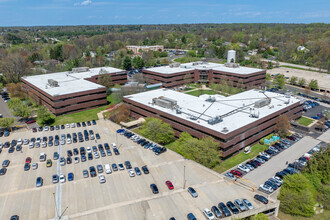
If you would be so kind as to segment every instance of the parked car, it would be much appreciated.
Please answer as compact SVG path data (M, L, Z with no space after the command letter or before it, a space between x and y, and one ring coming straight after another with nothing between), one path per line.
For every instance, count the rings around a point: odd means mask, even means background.
M203 213L206 217L208 220L214 220L215 218L212 212L207 208L206 207L203 211Z
M214 214L216 216L214 217L221 218L222 218L222 214L220 210L217 208L219 207L213 206L212 205L211 210Z
M158 188L156 185L157 184L151 184L150 187L153 193L154 194L158 194L159 193Z
M194 188L190 187L188 187L188 191L191 195L193 198L197 198L198 197L198 193L196 192Z
M42 177L37 177L36 182L36 187L41 187L43 185L43 181Z
M272 187L268 185L264 184L261 184L259 187L259 189L267 193L272 193L274 191Z
M265 204L268 204L269 200L268 202L268 199L261 195L257 194L254 196L254 200L255 199Z
M231 173L235 176L237 176L241 177L242 175L242 173L236 170L231 170L230 173Z
M246 211L247 211L247 207L243 204L241 200L237 199L235 199L234 202L237 207L238 207L241 212Z
M250 210L254 209L253 205L249 202L250 201L246 199L242 199L243 204Z
M166 181L165 183L170 190L173 190L174 188L174 187L171 181L167 180L169 181Z
M104 174L99 174L99 182L101 183L105 183L106 181Z
M242 171L247 173L250 172L250 169L244 165L243 164L239 164L237 168Z
M187 219L190 220L197 220L197 218L192 214L194 213L188 213L187 215Z
M226 204L229 209L230 209L233 214L239 214L239 211L237 207L230 201L229 200Z

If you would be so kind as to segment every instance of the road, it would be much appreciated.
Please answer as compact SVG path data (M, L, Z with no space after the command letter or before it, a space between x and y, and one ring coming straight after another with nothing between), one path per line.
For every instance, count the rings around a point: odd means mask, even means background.
M307 70L311 70L319 72L320 70L319 68L312 67L308 66L301 65L288 63L284 62L279 62L280 65L284 65L293 67L302 68ZM262 61L271 62L275 64L276 62L277 61L265 59L262 59ZM327 70L323 69L322 70L321 68L321 72L323 72L327 73Z
M2 114L4 118L5 117L13 117L13 116L10 109L8 107L7 102L6 104L2 98L0 98L0 114Z
M286 162L292 163L297 159L320 143L320 141L308 136L306 136L294 144L289 148L283 151L277 155L273 157L267 162L261 166L254 170L244 176L243 178L251 181L255 183L257 187L273 176L278 172L282 170L287 167Z

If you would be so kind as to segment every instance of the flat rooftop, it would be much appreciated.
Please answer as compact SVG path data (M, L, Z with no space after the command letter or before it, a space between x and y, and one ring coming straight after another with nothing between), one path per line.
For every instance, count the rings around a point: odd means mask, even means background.
M210 70L219 71L238 74L250 74L262 71L262 69L253 68L245 67L240 66L235 68L227 67L223 64L204 62L190 62L192 63L179 64L181 65L177 67L165 66L157 67L146 69L149 71L151 71L163 74L171 74L178 73L186 71L198 69L199 70Z
M85 69L88 71L77 72L73 72L69 71L65 72L61 72L46 74L30 76L23 77L24 80L30 83L46 93L52 96L66 95L69 94L86 91L93 90L101 88L105 88L104 86L91 82L85 79L93 77L93 76L107 73L114 73L119 74L124 72L124 70L114 68L110 67L100 67L96 68ZM51 87L48 82L49 78L50 79L57 81L59 86L57 87Z
M186 120L213 130L220 133L225 134L229 133L244 126L254 122L289 106L301 101L294 97L287 97L283 95L270 92L262 92L258 90L251 90L238 94L227 97L213 95L215 96L204 95L197 97L167 89L159 89L157 90L149 91L127 96L125 98L169 114ZM152 104L152 99L162 97L163 97L175 100L182 114L177 114L176 109L165 108L155 104ZM262 100L266 100L266 97L270 97L271 103L260 108L255 108L255 102ZM208 123L208 120L217 116L222 118L223 121L212 125ZM210 97L214 97L216 101L210 102L205 100ZM251 115L257 116L259 118L251 117Z

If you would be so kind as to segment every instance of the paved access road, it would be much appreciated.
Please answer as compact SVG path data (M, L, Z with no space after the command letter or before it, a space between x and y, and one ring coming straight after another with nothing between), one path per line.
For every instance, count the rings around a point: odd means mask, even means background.
M277 172L282 170L287 167L286 162L292 163L297 159L320 143L320 141L308 136L306 136L294 144L289 148L283 151L277 155L273 157L267 162L256 169L245 175L244 178L251 181L255 183L257 188L261 183L262 184L271 177L273 177Z

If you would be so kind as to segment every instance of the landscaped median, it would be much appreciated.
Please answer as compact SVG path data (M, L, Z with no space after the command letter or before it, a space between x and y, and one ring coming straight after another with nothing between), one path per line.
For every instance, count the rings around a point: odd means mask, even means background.
M297 122L301 125L305 126L309 126L310 124L314 122L314 120L313 119L302 116L302 117L297 120Z

